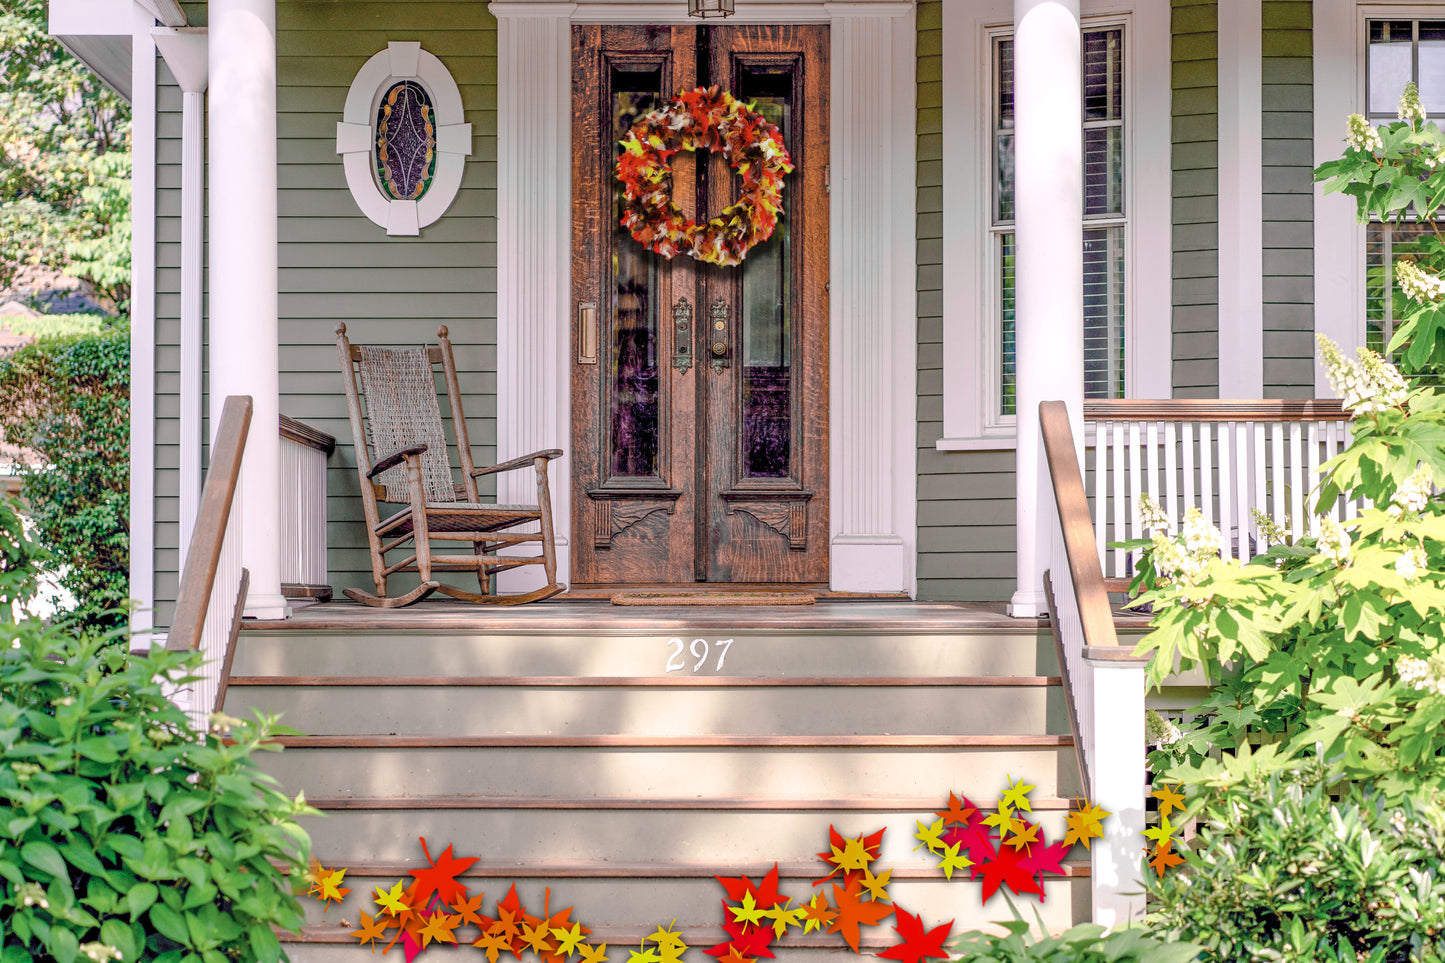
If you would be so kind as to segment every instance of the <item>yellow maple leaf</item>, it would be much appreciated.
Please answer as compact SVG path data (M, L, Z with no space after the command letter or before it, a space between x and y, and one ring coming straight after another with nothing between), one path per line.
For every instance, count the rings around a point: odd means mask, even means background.
M608 958L606 954L607 944L603 943L598 945L587 944L583 943L578 948L581 958L581 963L607 963Z
M547 925L540 924L534 927L525 923L522 926L521 939L531 949L539 955L551 953L553 948L546 941L550 935Z
M493 930L485 933L478 939L472 943L473 946L483 949L489 963L497 963L500 952L512 952L512 946L510 940L505 935L498 931Z
M733 917L734 922L747 925L759 926L763 917L763 911L758 909L753 894L749 891L744 893L740 906L732 906L728 908Z
M1161 785L1160 788L1151 793L1152 797L1159 800L1159 811L1163 816L1167 816L1175 809L1184 809L1185 798L1178 786L1170 787Z
M936 852L944 846L941 838L944 828L944 820L940 818L931 824L926 826L921 820L916 820L916 824L919 831L914 834L913 838L917 839L926 847L929 852ZM915 846L914 851L919 847Z
M785 933L788 926L797 926L802 924L803 908L787 908L791 900L785 902L779 903L767 910L763 911L763 917L772 920L772 928L777 938L781 938Z
M1101 827L1102 819L1113 814L1093 804L1089 804L1076 811L1072 811L1066 814L1066 833L1063 844L1070 846L1077 842L1082 842L1086 849L1089 849L1091 838L1105 838Z
M1176 829L1166 815L1161 815L1159 825L1142 830L1142 835L1159 845L1164 845L1171 839Z
M341 887L340 884L344 878L347 869L340 869L324 873L321 879L319 897L328 903L332 901L340 902L344 896L350 892L350 888Z
M830 846L832 854L829 860L839 869L846 872L866 869L872 858L864 842L864 837L860 835L857 839L850 838L846 839L844 847L840 850L837 846Z
M872 901L888 901L890 898L885 888L890 882L892 870L886 870L881 874L876 876L869 870L865 868L862 886L870 895Z
M388 891L377 886L375 901L388 915L404 919L412 914L412 908L408 902L409 894L404 881L399 881Z
M952 872L956 869L962 869L971 866L972 862L967 856L960 853L961 843L945 846L943 858L939 866L945 873L947 879L951 880Z
M630 951L629 963L661 963L661 958L651 949L644 946L640 946L639 950Z
M448 914L443 911L438 911L425 919L426 923L420 933L424 947L428 945L433 941L456 943L456 939L452 931L460 923L460 917Z
M570 957L576 953L578 945L587 939L579 922L574 924L571 930L559 927L551 928L551 935L559 941L555 953L562 956Z
M659 924L656 930L645 938L656 943L659 950L665 952L675 951L681 953L687 949L687 945L683 940L680 935L669 927L665 928Z
M1016 784L1011 777L1006 776L1009 786L1001 795L1001 809L1006 803L1009 809L1018 809L1031 813L1031 806L1027 797L1027 793L1033 790L1037 786L1025 784L1021 778Z

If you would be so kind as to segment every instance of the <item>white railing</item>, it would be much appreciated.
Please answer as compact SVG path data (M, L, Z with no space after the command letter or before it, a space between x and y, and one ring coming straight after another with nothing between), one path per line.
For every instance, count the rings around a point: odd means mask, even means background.
M1271 540L1253 516L1256 509L1293 538L1318 532L1313 496L1322 465L1348 445L1348 417L1336 400L1179 400L1147 401L1125 400L1085 402L1083 414L1095 440L1089 460L1095 545L1106 577L1131 577L1135 557L1109 543L1144 537L1138 514L1139 494L1146 493L1163 508L1178 530L1187 507L1199 507L1206 521L1220 528L1228 556L1245 561L1268 550ZM1338 500L1329 513L1336 519L1353 517L1359 505Z
M1145 822L1144 660L1136 659L1118 642L1095 540L1077 452L1064 403L1054 401L1040 404L1040 425L1048 477L1041 489L1040 522L1049 532L1049 545L1044 582L1082 778L1089 799L1113 814L1104 823L1105 838L1091 846L1091 885L1094 922L1109 926L1137 919L1143 914L1140 835Z
M325 586L327 582L327 459L336 446L333 438L283 415L280 423L282 492L281 503L281 580L283 585L310 588Z

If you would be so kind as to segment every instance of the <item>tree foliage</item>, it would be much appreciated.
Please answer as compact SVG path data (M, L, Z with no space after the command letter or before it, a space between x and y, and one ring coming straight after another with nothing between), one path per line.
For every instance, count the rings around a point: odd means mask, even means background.
M42 545L62 569L60 582L77 600L76 618L102 630L122 623L128 597L129 370L129 333L123 328L96 335L41 339L21 348L0 363L0 425L7 443L32 451L42 460L21 466L22 494Z
M38 264L93 282L98 292L124 308L129 297L130 263L130 110L123 100L47 34L46 0L0 0L0 286L7 286L21 267Z

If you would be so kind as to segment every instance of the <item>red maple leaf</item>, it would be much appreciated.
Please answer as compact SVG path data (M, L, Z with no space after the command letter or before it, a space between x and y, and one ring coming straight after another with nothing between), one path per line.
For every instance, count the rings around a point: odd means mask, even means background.
M875 955L880 958L896 960L902 963L919 963L926 958L949 959L949 953L941 946L951 933L952 921L925 932L920 917L896 908L895 915L898 924L893 927L904 941Z
M971 821L968 826L956 827L943 834L942 841L948 846L960 844L962 851L971 860L970 879L977 878L980 866L995 856L994 842L990 833L990 828L982 823L982 814L976 814L977 822Z
M894 911L893 904L861 900L861 886L844 887L833 884L834 904L838 914L829 929L829 933L841 933L853 952L859 953L859 925L876 926L884 918Z
M1023 855L1009 846L1001 846L993 857L979 865L980 874L983 878L982 902L986 904L988 900L998 889L1001 884L1006 885L1017 895L1028 893L1036 894L1042 897L1042 890L1038 883L1023 864Z
M1029 854L1020 861L1021 866L1042 884L1044 873L1063 876L1065 872L1061 862L1072 847L1061 842L1052 844L1033 846ZM1044 901L1041 884L1040 901Z
M428 905L433 894L438 895L444 903L450 904L467 897L466 888L454 878L477 862L478 858L456 859L453 855L453 849L450 845L434 862L431 858L424 837L420 841L429 864L426 869L411 872L416 879L413 889L413 905Z
M745 877L727 878L719 876L715 877L725 890L732 901L740 902L746 893L751 892L758 908L769 909L784 900L778 892L779 878L779 868L776 862L773 868L755 885Z

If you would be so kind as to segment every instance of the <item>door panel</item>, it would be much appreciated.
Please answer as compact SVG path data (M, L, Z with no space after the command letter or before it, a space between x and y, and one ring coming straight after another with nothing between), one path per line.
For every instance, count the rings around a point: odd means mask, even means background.
M573 161L573 579L574 583L825 582L827 578L827 302L826 116L827 36L826 27L661 27L574 26ZM620 227L620 190L613 175L617 142L636 118L677 91L716 82L780 124L797 169L784 180L784 217L770 242L754 248L740 267L720 268L680 256L669 262L645 250ZM673 198L686 215L707 217L735 201L738 180L720 155L681 153L673 157Z

